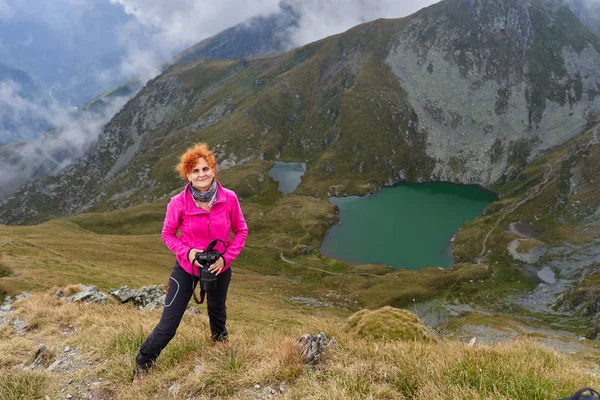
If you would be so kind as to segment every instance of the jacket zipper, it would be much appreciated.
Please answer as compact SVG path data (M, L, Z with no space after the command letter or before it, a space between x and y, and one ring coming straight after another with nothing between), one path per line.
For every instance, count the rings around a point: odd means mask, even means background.
M207 223L208 230L209 244L211 239L210 228L210 213L208 214Z

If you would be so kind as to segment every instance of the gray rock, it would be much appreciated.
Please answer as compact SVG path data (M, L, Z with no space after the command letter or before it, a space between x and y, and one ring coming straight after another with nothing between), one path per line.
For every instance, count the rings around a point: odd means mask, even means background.
M97 286L86 286L81 284L77 284L80 290L79 292L69 296L65 296L63 291L59 289L55 294L56 297L61 298L69 302L82 302L100 304L107 304L109 303L108 299L105 294L101 293Z
M334 337L328 340L325 333L323 332L315 335L305 334L296 340L296 345L305 361L309 364L313 365L319 363L328 347L336 343Z
M150 286L143 286L139 289L131 289L127 286L124 286L118 289L110 289L108 293L122 303L130 303L140 310L151 310L157 308L163 307L166 295L164 285L152 285Z
M17 335L24 335L27 330L28 330L29 326L27 322L23 319L21 318L17 318L13 320L13 325L14 333Z
M179 392L181 388L179 384L176 383L169 387L168 392L171 395L177 395Z

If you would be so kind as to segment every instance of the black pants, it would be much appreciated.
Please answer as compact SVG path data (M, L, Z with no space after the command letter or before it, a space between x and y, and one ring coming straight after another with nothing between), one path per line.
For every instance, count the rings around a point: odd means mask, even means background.
M158 324L142 345L136 358L137 365L147 367L151 365L174 336L193 293L193 289L191 275L184 270L177 262L170 277L162 315ZM208 314L212 341L225 341L228 334L226 327L226 299L228 288L231 278L231 269L229 268L217 276L217 290L213 290L206 293Z

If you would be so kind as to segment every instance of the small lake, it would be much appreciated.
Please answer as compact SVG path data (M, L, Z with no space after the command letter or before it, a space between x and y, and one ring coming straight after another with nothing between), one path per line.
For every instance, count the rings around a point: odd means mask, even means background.
M496 195L480 187L435 182L422 184L402 184L384 189L369 197L361 197L353 196L328 199L339 207L341 223L333 227L326 237L320 250L322 255L354 264L383 264L398 268L415 270L430 266L450 267L454 262L451 252L450 241L453 235L462 224L479 216L485 207L497 199Z
M299 162L286 162L276 161L274 166L268 171L269 175L277 182L279 183L278 190L285 194L288 194L294 191L301 182L301 178L306 171L306 164Z

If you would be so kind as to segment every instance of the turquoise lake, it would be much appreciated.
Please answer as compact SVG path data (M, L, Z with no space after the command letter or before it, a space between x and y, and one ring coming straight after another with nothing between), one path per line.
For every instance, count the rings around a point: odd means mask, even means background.
M324 256L344 261L353 264L385 264L394 268L417 269L431 266L450 267L453 263L450 245L451 238L461 225L481 214L485 207L497 199L496 195L478 186L469 186L435 182L422 184L401 184L393 187L385 188L369 197L352 196L341 198L330 198L329 201L339 206L341 223L331 228L322 245L320 251Z

